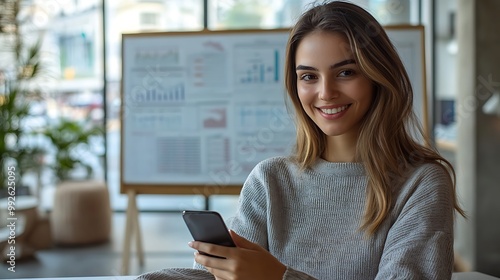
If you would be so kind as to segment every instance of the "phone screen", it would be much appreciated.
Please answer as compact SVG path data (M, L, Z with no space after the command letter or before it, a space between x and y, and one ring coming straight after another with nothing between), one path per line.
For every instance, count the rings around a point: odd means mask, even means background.
M183 211L183 218L194 240L204 242L225 246L236 247L222 218L219 213L212 211L187 211Z

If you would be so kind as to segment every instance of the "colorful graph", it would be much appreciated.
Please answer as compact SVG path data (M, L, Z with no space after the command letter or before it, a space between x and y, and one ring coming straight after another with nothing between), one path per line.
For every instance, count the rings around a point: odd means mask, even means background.
M226 128L227 126L227 122L226 109L224 108L216 108L214 109L206 110L205 115L203 122L203 127L206 128Z
M271 84L276 84L280 82L280 55L279 50L270 48L268 49L262 48L264 49L256 49L244 51L240 50L236 58L236 76L235 80L236 84L241 85Z

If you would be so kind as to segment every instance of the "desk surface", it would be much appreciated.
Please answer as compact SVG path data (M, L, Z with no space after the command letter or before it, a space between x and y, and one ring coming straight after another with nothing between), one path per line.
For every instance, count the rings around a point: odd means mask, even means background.
M33 279L42 280L132 280L138 277L136 276L105 276L101 277L80 277L58 278L37 278L17 279L20 280L35 280ZM453 273L452 280L499 280L500 278L498 278L484 274L476 272L464 272L460 273Z

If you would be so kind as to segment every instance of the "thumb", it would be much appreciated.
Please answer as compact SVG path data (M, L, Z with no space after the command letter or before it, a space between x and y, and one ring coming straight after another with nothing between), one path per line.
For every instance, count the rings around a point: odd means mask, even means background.
M229 230L230 234L237 247L241 248L257 250L263 250L263 248L257 244L252 242L237 234L232 230Z

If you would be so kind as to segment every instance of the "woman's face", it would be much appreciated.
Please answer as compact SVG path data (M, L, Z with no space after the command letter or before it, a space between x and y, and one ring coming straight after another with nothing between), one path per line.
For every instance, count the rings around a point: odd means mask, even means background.
M364 116L369 109L373 98L373 86L370 80L363 75L355 61L346 38L339 33L327 32L313 32L302 39L298 46L295 57L296 67L298 96L303 108L307 114L324 133L329 136L349 135L357 138L361 121Z

